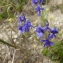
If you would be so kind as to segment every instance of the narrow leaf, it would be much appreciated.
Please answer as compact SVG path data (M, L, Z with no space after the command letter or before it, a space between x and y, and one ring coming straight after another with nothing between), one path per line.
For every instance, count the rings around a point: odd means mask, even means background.
M4 41L5 40L0 39L0 42L9 46L16 48L17 47L9 43Z

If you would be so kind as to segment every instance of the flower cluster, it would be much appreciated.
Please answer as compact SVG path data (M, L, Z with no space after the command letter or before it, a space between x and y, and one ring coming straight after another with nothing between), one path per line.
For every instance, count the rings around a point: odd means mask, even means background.
M48 47L54 45L54 42L51 42L51 40L52 38L56 38L56 34L58 33L58 29L57 28L54 28L53 29L49 27L49 22L47 20L45 20L46 22L45 26L43 27L42 26L37 26L35 31L37 35L37 37L40 39L41 42L44 42L44 47ZM29 32L30 31L30 28L33 28L33 27L31 23L30 20L27 20L26 17L23 13L22 16L19 16L19 23L21 23L22 25L20 25L18 28L20 31L21 34L25 32ZM41 9L43 12L44 8L43 7L41 7L41 4L43 3L44 0L32 0L32 4L34 7L36 5L38 6L35 9L38 14L39 17L41 15ZM24 24L22 24L23 22ZM38 5L37 4L38 4Z
M32 6L36 5L37 4L43 4L44 1L42 0L32 0Z
M21 15L23 16L19 16L20 23L21 22L26 22L26 18L24 14Z
M47 23L45 27L43 27L39 26L41 27L37 26L36 31L37 35L41 42L44 42L44 47L46 47L54 45L54 42L51 42L52 37L53 38L56 38L56 34L58 33L58 29L56 28L51 29L49 26L49 23ZM45 33L47 32L48 30L48 32L46 39L42 38L42 37L46 36Z
M36 29L36 33L41 42L44 42L44 47L46 47L54 45L54 42L51 42L52 37L53 38L56 38L56 34L58 33L58 29L56 28L51 29L49 26L49 24L47 20L45 21L47 22L46 26L42 27L43 26L37 26ZM44 0L32 0L32 6L33 6L37 5L35 9L35 10L38 14L39 17L41 15L41 11L46 10L42 7L41 7L44 2ZM47 33L47 37L46 34L46 32ZM43 37L46 36L45 38ZM48 31L49 32L47 32L47 31Z
M32 29L32 25L30 21L31 20L27 20L24 14L21 16L19 16L19 21L20 19L19 23L25 22L24 23L24 24L19 26L18 29L19 29L21 34L25 32L29 32L30 30L31 27Z
M41 5L43 2L43 0L32 0L32 6L33 6L37 4L36 8L35 6L35 10L38 14L39 17L41 15L41 11L45 10L43 9L45 8L41 7Z

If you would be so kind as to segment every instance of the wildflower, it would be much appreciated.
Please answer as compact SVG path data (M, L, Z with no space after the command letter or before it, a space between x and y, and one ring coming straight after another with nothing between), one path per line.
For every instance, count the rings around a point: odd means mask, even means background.
M41 42L44 42L44 47L47 47L55 45L54 44L54 42L52 42L48 39L44 40L41 40Z
M49 40L53 38L50 32L48 35L48 38Z
M33 6L38 3L38 0L32 0L32 6Z
M19 16L19 20L22 22L26 22L26 18L24 14L21 15L23 16Z
M19 26L19 28L18 28L22 34L24 32L29 32L30 28L32 28L32 25L30 21L28 20L29 21L25 22L23 26Z
M44 29L43 28L38 26L36 29L37 34L38 38L42 37L44 34Z
M57 28L53 28L52 30L51 28L51 33L56 34L58 33L58 29Z
M53 34L49 37L53 37L51 38L56 37L57 32L58 34L58 29L56 28L52 28L54 29L50 29L50 32Z
M25 31L23 31L23 26L19 26L18 29L19 29L21 34Z
M25 23L23 27L24 32L29 32L29 31L32 26L30 22L31 21L29 21Z
M27 27L32 27L32 25L30 21L31 20L26 20L28 21L23 24L29 26Z
M39 4L38 5L35 9L38 14L39 17L41 14L41 10L44 10L43 6L42 9Z
M39 3L43 4L43 0L40 0Z
M32 6L33 6L38 3L39 4L43 4L43 0L32 0Z

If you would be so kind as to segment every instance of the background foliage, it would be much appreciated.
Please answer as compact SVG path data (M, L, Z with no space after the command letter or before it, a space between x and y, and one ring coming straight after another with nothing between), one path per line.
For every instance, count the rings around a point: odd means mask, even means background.
M23 5L26 4L26 0L1 0L0 3L0 19L4 19L8 17L11 18L15 16L13 15L17 12L21 12L23 8Z

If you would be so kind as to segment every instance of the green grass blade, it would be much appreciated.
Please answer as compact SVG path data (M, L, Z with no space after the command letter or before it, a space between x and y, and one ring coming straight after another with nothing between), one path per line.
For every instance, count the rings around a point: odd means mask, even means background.
M15 48L17 47L13 45L1 39L0 38L0 42L7 45L8 46L10 46Z

